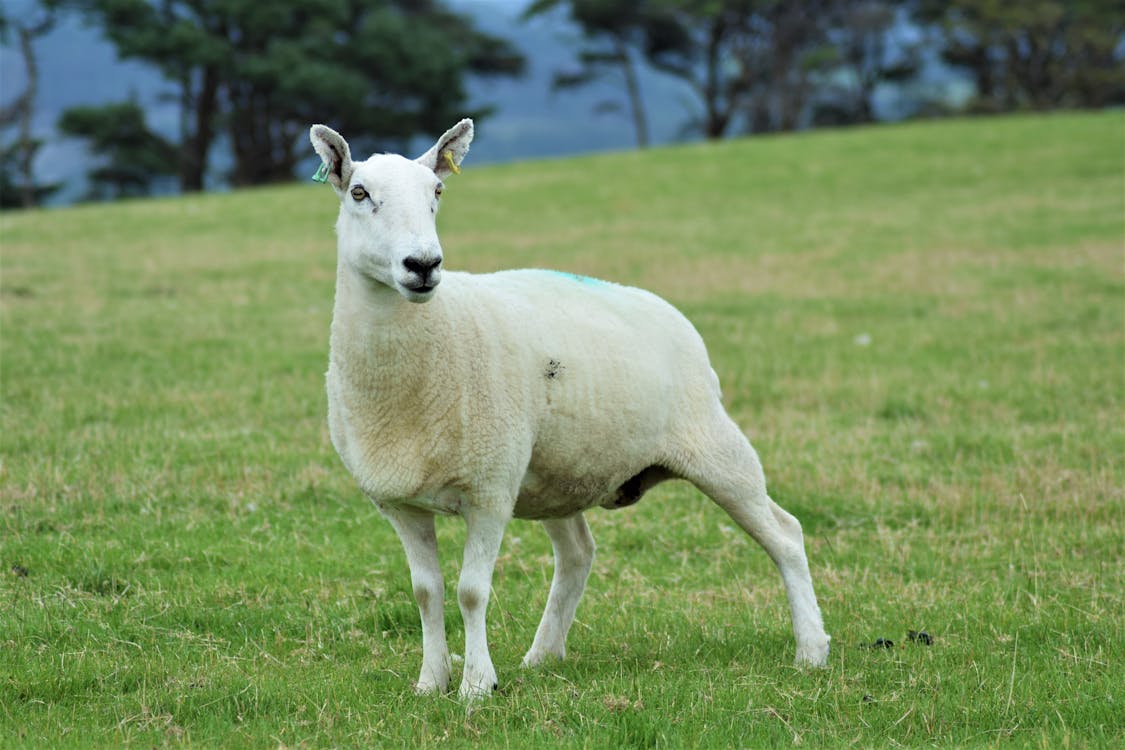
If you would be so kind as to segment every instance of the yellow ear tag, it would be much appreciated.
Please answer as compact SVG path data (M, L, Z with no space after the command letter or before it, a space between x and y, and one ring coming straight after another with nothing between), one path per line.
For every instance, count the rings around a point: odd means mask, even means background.
M441 153L447 163L451 171L455 174L460 174L461 170L455 162L451 151L445 151Z

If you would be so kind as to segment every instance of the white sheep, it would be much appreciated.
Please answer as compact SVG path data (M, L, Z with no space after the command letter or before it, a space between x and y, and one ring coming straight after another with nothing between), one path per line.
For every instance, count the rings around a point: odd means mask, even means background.
M311 127L310 138L323 163L317 177L330 183L339 196L337 280L327 384L331 442L362 489L394 527L403 543L422 622L423 658L416 689L419 694L446 690L452 672L443 619L443 586L434 527L434 514L462 516L468 528L457 595L466 633L461 697L472 699L492 692L498 684L486 641L485 615L493 571L505 527L512 518L541 520L554 548L555 569L545 611L523 666L565 655L565 641L590 570L595 546L582 512L596 506L613 509L636 503L649 488L666 479L681 478L694 483L765 549L780 570L790 604L798 665L824 666L829 646L810 576L799 522L770 499L757 454L722 406L718 382L699 334L679 312L653 293L553 271L523 270L480 275L444 271L435 220L445 177L458 170L473 137L473 122L465 118L416 161L386 153L353 163L347 141L324 124Z

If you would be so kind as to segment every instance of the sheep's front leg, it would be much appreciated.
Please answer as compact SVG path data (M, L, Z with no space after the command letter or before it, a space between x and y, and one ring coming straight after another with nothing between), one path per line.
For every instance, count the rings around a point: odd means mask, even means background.
M458 599L465 627L465 666L459 693L462 698L471 699L487 696L498 687L497 676L489 654L486 631L486 613L490 592L492 576L508 517L494 512L475 509L463 512L467 528L463 565L458 590Z
M548 655L564 659L566 638L585 587L594 557L595 543L582 513L565 519L542 520L542 523L551 540L555 558L555 570L546 606L532 645L523 660L523 665L527 667L539 665Z
M424 694L444 691L449 685L451 667L444 622L444 584L439 562L433 514L404 509L381 508L380 509L396 530L404 547L411 574L413 592L419 608L422 624L423 662L414 692Z

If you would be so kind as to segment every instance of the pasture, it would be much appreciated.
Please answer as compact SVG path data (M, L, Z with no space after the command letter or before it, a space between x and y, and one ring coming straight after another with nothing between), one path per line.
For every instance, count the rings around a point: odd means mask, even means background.
M410 690L421 659L420 628L403 553L393 531L360 495L328 443L323 385L334 282L336 197L318 184L0 216L2 435L0 439L0 747L727 747L916 746L1113 747L1125 742L1125 292L1125 114L1117 113L949 121L766 138L555 161L476 167L449 179L439 226L449 269L548 267L648 287L680 307L704 334L730 410L760 452L773 497L803 522L814 581L834 647L826 671L798 672L783 589L773 563L714 506L685 483L662 484L634 508L588 514L599 554L562 663L521 671L551 581L550 543L536 523L513 521L500 554L487 622L502 692L469 711L452 696L415 699ZM439 519L451 650L462 646L455 590L464 527L458 519Z

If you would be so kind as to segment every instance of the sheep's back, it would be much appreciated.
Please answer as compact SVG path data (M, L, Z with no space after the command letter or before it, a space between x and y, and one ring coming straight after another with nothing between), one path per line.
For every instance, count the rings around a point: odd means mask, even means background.
M462 319L472 317L481 342L478 362L471 368L478 384L494 393L487 400L520 410L528 419L499 415L500 421L525 428L529 441L526 475L522 478L517 515L536 517L568 514L600 503L631 477L677 451L685 425L719 404L703 341L683 315L661 298L640 289L555 272L528 270L452 279L472 312L464 310Z

